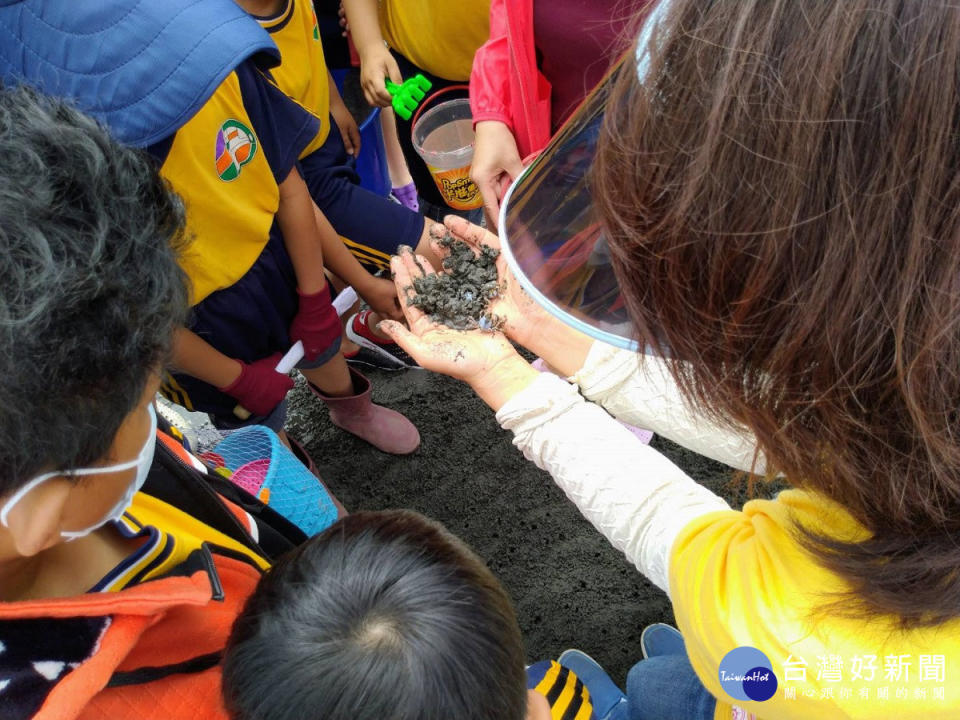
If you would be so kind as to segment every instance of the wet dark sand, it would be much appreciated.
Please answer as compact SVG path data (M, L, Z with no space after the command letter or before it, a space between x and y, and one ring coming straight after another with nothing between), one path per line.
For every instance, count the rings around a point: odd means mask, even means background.
M396 373L369 371L375 401L405 413L419 428L423 445L407 458L387 455L332 426L322 405L309 396L301 384L291 395L292 407L288 428L303 440L314 457L325 480L349 510L393 508L411 508L438 520L470 544L500 578L515 602L530 661L556 656L567 647L579 647L601 662L621 685L630 666L641 657L638 640L643 627L652 622L674 622L666 595L651 584L585 520L546 474L536 468L511 444L511 434L500 429L491 411L461 382L419 370ZM652 443L693 477L739 506L745 495L731 486L734 470L657 438Z

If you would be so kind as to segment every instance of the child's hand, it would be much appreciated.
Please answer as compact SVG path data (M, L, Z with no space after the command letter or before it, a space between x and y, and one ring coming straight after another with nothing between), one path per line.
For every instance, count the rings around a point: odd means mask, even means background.
M298 290L299 302L299 309L291 324L289 333L291 344L299 340L304 344L304 359L309 362L315 360L339 338L342 333L338 315L332 304L329 287L327 283L320 291L307 295Z
M371 277L370 283L361 289L355 288L358 294L370 307L374 312L383 317L402 321L404 318L393 280L386 278Z
M385 79L389 78L393 83L401 84L403 79L396 61L386 46L380 45L374 45L369 48L365 49L361 55L361 84L368 104L384 107L391 105L392 97L385 87Z
M330 112L339 130L347 153L354 157L359 154L361 142L359 130L355 120L343 102L337 92L334 100L335 87L331 87L331 93Z
M235 381L227 386L218 389L238 400L241 406L256 416L268 416L285 397L288 391L294 387L294 381L287 375L275 371L275 367L282 357L279 352L269 357L250 363L241 363L241 372Z

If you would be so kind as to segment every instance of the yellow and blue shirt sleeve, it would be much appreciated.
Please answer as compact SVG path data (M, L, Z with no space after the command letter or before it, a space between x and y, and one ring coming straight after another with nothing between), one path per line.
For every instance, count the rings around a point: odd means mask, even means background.
M553 661L537 662L527 668L527 687L544 696L550 706L552 720L595 720L589 692L582 682L573 672Z
M261 140L263 149L277 184L281 183L293 168L302 152L309 147L319 130L321 122L319 118L295 99L290 97L278 86L273 78L269 78L251 64L247 63L237 70L244 105Z
M302 149L299 157L304 157L321 147L327 138L330 128L329 116L330 98L329 75L324 56L318 23L312 3L308 0L288 0L282 10L272 17L255 17L280 49L282 61L280 66L272 69L271 73L279 88L287 95L319 118L320 125L307 146Z
M196 304L215 291L229 287L246 274L268 242L279 203L279 187L319 129L317 118L282 92L248 60L227 77L203 107L169 139L149 149L162 163L160 171L185 202L189 245L182 253L181 264L192 284L191 304Z

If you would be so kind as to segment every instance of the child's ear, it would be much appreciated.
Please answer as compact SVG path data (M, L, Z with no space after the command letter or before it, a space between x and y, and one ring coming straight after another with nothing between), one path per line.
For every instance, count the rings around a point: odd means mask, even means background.
M534 690L528 690L528 705L527 720L551 720L551 711L547 698Z
M8 528L0 528L0 532L5 530L10 536L13 547L21 557L31 557L60 542L60 528L62 516L71 493L71 483L64 478L55 478L34 488L21 499L11 510L7 519Z

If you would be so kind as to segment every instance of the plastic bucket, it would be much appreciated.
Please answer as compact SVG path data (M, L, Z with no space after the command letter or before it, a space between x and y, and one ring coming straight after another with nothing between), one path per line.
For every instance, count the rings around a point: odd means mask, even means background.
M474 147L474 134L472 117L468 99L460 98L440 103L414 119L412 130L413 145L429 170L438 189L446 204L457 210L471 210L482 206L482 198L479 189L469 176Z
M360 186L382 197L388 196L391 191L391 184L380 120L380 108L373 108L359 125L361 149L355 160L355 169L360 178ZM343 96L346 77L351 71L347 69L336 69L331 71L338 89Z
M374 193L383 197L388 196L392 190L384 141L381 128L380 118L381 108L375 108L359 127L361 142L361 149L356 159L356 171L360 177L360 185Z
M321 484L279 439L275 433L265 427L253 425L241 428L231 433L215 446L214 451L234 474L231 480L292 522L308 535L316 534L336 521L338 510Z

